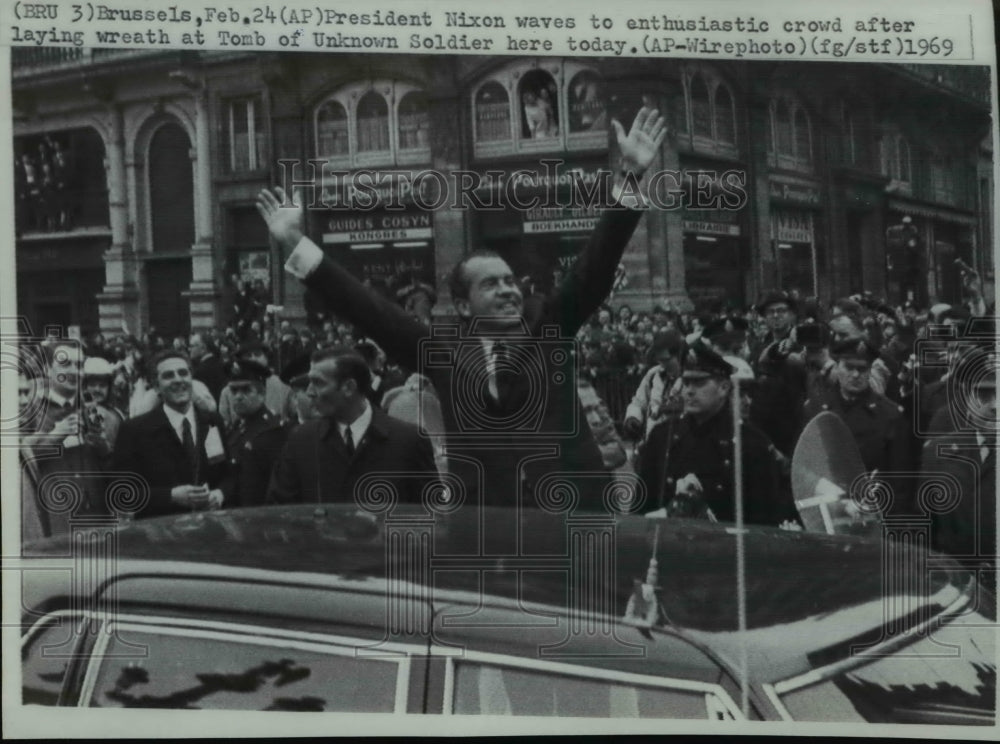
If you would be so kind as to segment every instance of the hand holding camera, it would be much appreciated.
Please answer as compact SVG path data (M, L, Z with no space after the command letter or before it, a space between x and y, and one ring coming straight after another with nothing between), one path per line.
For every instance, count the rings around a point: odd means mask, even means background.
M79 414L72 413L57 422L49 432L49 436L58 443L71 436L78 435L80 431L81 421Z
M638 418L630 416L626 418L623 424L623 428L626 438L633 440L638 439L642 433L642 423Z

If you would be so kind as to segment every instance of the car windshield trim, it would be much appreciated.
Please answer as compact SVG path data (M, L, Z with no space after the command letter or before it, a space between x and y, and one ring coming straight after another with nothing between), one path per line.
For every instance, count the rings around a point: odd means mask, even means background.
M445 657L444 715L452 715L455 684L455 667L456 659L473 664L478 663L504 668L522 669L605 682L615 682L659 689L668 689L712 695L721 701L730 715L737 720L746 720L738 706L721 684L670 677L653 676L560 662L505 655L466 649L431 646L429 653L430 657Z
M970 592L966 591L938 614L918 624L911 627L897 635L869 648L862 654L854 655L773 684L773 690L776 695L781 696L805 687L821 683L849 670L869 664L892 653L902 647L908 645L933 628L940 627L955 619L963 609L969 605L972 600Z
M119 629L178 637L196 637L209 640L218 640L267 647L286 648L322 654L397 664L394 714L406 713L413 656L417 654L422 657L427 651L423 646L403 644L385 644L380 653L359 654L358 639L289 630L284 630L232 623L132 615L117 615L115 619L104 621L99 638L90 656L87 672L76 706L83 708L89 707L101 666L106 656L111 640ZM227 626L226 630L209 629L208 625ZM306 635L311 640L301 640Z

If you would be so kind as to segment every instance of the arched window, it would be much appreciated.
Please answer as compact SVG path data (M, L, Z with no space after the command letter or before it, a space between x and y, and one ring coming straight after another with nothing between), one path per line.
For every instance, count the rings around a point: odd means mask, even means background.
M770 114L772 129L772 139L769 144L771 164L781 168L799 170L812 170L812 150L811 125L808 113L796 100L782 96L771 101Z
M374 91L368 91L359 101L357 109L357 146L359 152L377 152L390 150L389 135L389 110L385 99L378 93Z
M421 149L429 147L429 132L430 120L428 103L425 94L421 91L411 91L403 96L399 104L398 120L399 150L408 150Z
M518 95L521 114L522 138L535 140L558 137L560 125L558 88L552 75L543 70L534 69L524 75L518 87Z
M603 79L596 70L574 60L540 59L536 60L519 60L492 71L472 87L469 101L472 108L474 149L476 157L491 157L523 152L537 153L551 151L605 149L608 145L607 131L609 126L608 95Z
M161 253L185 252L191 250L195 237L192 164L190 155L191 143L186 131L177 123L170 122L161 126L152 136L149 147L148 170L152 244L154 252Z
M430 109L426 94L412 84L390 80L369 80L343 86L317 105L315 116L316 157L322 160L329 159L337 160L340 167L351 167L414 164L430 160Z
M321 106L317 114L317 153L319 157L340 157L349 155L350 149L347 111L342 104L336 101L328 101Z
M778 154L791 156L793 154L792 137L792 127L790 111L786 102L779 100L776 104L773 118L774 126L774 139L775 149Z
M712 138L712 118L708 87L701 75L696 74L691 77L690 86L691 109L692 115L692 134L696 137Z
M906 138L900 135L898 138L898 164L896 174L896 179L909 184L912 180L912 171L910 147Z
M715 109L714 116L716 139L722 142L735 144L736 140L735 121L735 110L732 95L726 86L721 84L716 87L715 96Z
M576 74L571 81L568 90L569 112L569 128L571 133L591 131L606 130L608 126L606 101L604 91L603 80L594 72L587 69Z
M911 151L907 138L896 132L890 132L881 139L881 151L882 173L904 189L908 189L913 177Z
M689 109L687 92L682 84L678 84L671 98L672 106L671 105L674 130L680 135L688 135L690 130L688 125Z
M684 66L681 78L681 93L671 97L678 147L730 157L738 157L735 97L731 88L711 66L700 64L693 64Z
M801 108L795 108L793 123L794 139L794 148L793 155L798 159L807 162L811 162L811 138L809 121L805 111Z
M475 104L476 140L482 142L494 142L512 139L510 108L509 96L503 86L494 81L489 81L480 88L476 95Z

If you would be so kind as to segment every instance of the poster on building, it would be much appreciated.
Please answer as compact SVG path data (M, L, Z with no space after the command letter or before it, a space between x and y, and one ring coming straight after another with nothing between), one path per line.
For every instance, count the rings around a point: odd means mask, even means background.
M633 0L626 2L252 2L24 0L0 4L0 152L5 271L0 272L0 463L4 568L3 727L10 738L422 734L791 734L996 740L996 203L998 100L994 10L987 1ZM832 500L846 505L843 524L816 526L799 515Z
M247 286L259 287L266 291L270 291L271 278L270 255L265 251L244 251L239 254L239 279Z

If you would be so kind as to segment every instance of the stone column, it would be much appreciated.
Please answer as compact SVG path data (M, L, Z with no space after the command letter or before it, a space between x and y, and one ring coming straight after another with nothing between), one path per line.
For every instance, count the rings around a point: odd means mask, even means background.
M192 269L192 282L189 293L192 332L217 327L217 301L219 294L216 283L215 258L213 251L213 215L214 199L211 176L210 130L209 111L206 88L203 84L194 94L196 117L195 121L194 178L196 239L191 251Z
M106 275L104 290L98 295L100 326L101 333L115 334L125 331L136 334L141 331L138 284L138 269L130 228L128 190L128 179L126 169L123 112L120 105L113 103L110 107L111 134L106 163L109 204L109 220L111 231L111 246L104 255Z

